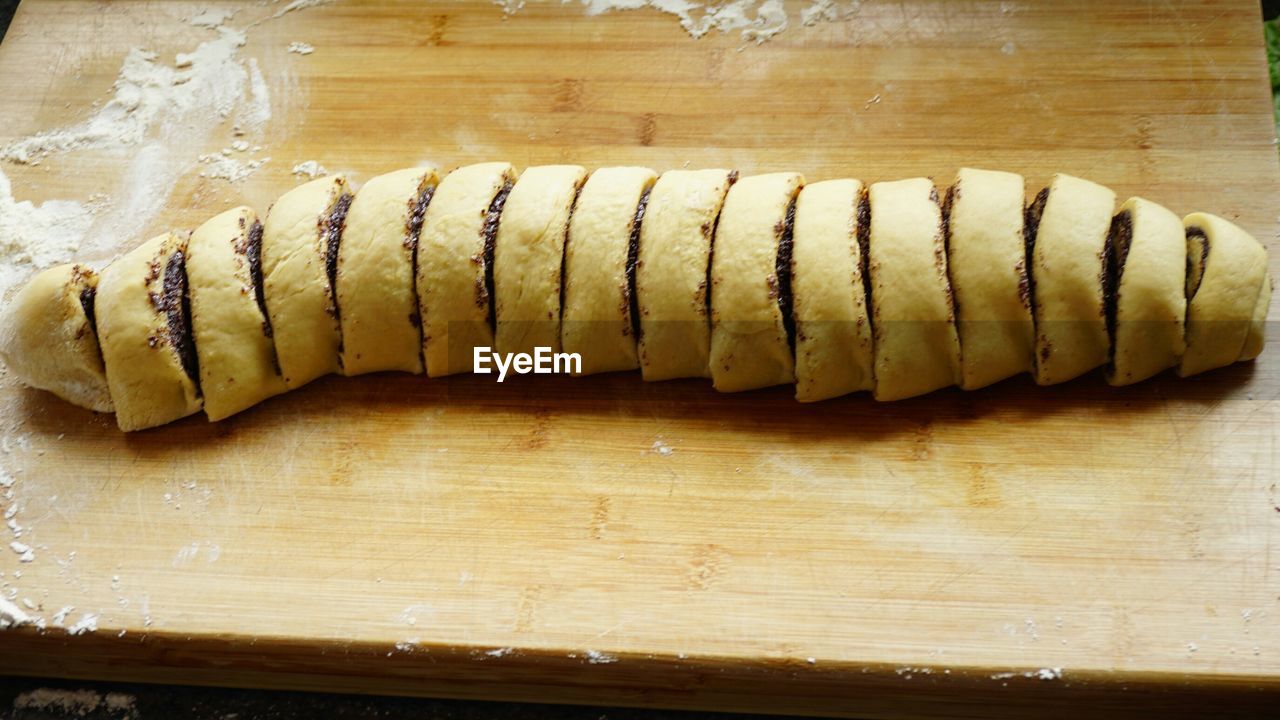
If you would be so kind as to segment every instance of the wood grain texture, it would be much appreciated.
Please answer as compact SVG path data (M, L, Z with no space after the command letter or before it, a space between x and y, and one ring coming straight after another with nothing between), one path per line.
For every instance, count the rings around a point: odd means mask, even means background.
M1099 374L1044 389L1022 376L973 394L953 389L889 405L862 395L802 406L785 387L726 397L702 380L644 384L636 373L580 378L410 377L327 378L215 426L198 418L126 437L110 421L5 382L0 392L6 430L29 441L4 455L36 562L0 551L2 580L51 614L65 605L101 615L96 634L0 632L0 672L345 690L823 713L865 717L1076 716L1081 706L1115 714L1260 713L1280 700L1280 455L1280 352L1271 347L1256 361L1182 381L1168 375L1128 388L1107 388ZM670 17L647 11L587 18L579 7L533 4L507 20L489 3L341 3L287 15L254 28L241 56L258 56L280 105L267 132L271 164L240 186L187 174L139 240L170 226L189 227L241 201L260 210L293 184L291 163L314 158L359 180L427 158L447 167L477 161L707 167L881 180L927 174L947 183L961 164L1023 172L1032 191L1063 171L1188 212L1203 209L1237 221L1271 248L1272 275L1280 277L1278 169L1256 2L1231 1L1125 3L867 2L850 21L791 29L760 48L728 35L691 40ZM128 46L148 46L169 57L207 35L184 24L182 3L24 2L0 50L0 142L78 118L108 90ZM80 152L6 170L20 198L86 197L115 183L124 160L107 152ZM292 40L314 43L315 55L285 55ZM1061 667L1061 679L1038 680L1038 669ZM249 2L235 21L265 12Z

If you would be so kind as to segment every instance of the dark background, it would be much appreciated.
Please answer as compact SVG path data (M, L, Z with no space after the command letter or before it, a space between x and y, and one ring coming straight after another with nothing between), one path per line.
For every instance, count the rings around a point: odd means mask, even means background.
M383 718L387 720L521 720L550 717L557 720L729 720L748 717L766 720L763 716L754 716L666 711L393 698L137 684L79 682L0 677L0 717L12 720L134 720L182 718L189 720L299 720L363 718ZM104 697L108 692L129 695L135 700L131 710L109 710L105 706L83 714L75 708L17 709L19 695L40 688L92 691ZM0 0L0 36L2 40L19 0ZM1263 17L1270 20L1280 15L1280 0L1265 0L1261 3Z

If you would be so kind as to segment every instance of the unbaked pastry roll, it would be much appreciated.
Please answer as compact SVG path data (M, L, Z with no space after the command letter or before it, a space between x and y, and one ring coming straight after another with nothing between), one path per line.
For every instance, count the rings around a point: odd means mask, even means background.
M1105 302L1103 289L1105 248L1116 197L1109 188L1069 175L1057 174L1047 188L1041 192L1028 210L1027 235L1030 244L1032 297L1036 328L1036 382L1044 386L1072 379L1107 362L1110 348L1105 319Z
M1020 373L1032 371L1035 336L1027 274L1024 232L1024 180L1019 174L962 167L944 200L944 216L947 221L947 260L957 319L957 330L961 348L961 387L968 390L980 388Z
M338 248L352 196L344 176L338 175L312 180L284 194L269 211L264 222L262 253L265 298L283 378L288 388L295 389L323 375L339 371L341 342L338 306L335 301L332 284Z
M505 221L500 224L494 246L495 350L500 353L533 353L536 347L548 347L552 353L560 351L561 282L565 242L575 200L586 178L586 168L574 165L553 165L527 168L515 183L506 201L504 212Z
M858 212L864 191L861 181L849 179L826 181L805 185L798 195L795 208L791 271L792 310L795 322L795 368L797 401L809 402L873 388L873 347L871 325L867 312L864 279L864 254L859 242L859 229L868 219Z
M791 340L795 331L791 311L790 269L796 196L805 180L798 173L775 173L742 178L728 190L715 235L711 266L711 291L712 325L709 364L714 387L721 392L741 391L795 382L794 358Z
M635 269L640 233L647 207L648 195L658 175L651 169L638 167L612 167L595 170L582 187L571 218L565 254L564 306L562 310L561 343L563 352L579 354L582 374L638 369L635 329L638 325L638 310L634 300Z
M334 280L337 306L340 310L342 372L349 376L382 371L422 372L421 322L417 300L415 262L424 217L439 179L435 168L410 168L377 176L364 184L352 199L339 249Z
M185 264L186 236L169 232L155 237L114 261L102 271L95 300L95 315L106 375L119 428L124 431L139 430L165 424L198 412L201 407L198 360L190 335Z
M925 177L898 181L875 183L869 189L870 216L868 245L875 360L875 397L879 400L897 400L923 394L958 382L959 376L960 352L948 279L941 210L933 183Z
M247 207L238 207L220 214L201 225L188 241L186 265L191 315L191 332L199 363L200 387L204 397L204 408L210 422L226 418L286 389L279 369L272 337L273 329L266 313L262 284L261 246L263 229L255 212Z
M638 347L642 375L646 382L687 377L709 377L710 332L707 282L713 234L727 190L737 178L737 171L713 170L669 171L659 177L650 193L645 221L641 227L636 274L636 291L640 320Z
M95 326L94 303L99 279L97 273L84 265L68 264L41 271L15 294L5 311L0 349L5 365L27 385L50 392L75 405L99 412L111 412L113 408Z
M1183 218L1187 244L1187 267L1186 294L1188 298L1186 322L1186 349L1177 370L1178 375L1183 377L1231 364L1249 354L1256 355L1248 340L1254 326L1255 317L1265 317L1270 288L1267 277L1267 253L1260 243L1245 231L1225 219L1206 213L1194 213Z
M1105 372L1108 383L1119 386L1139 382L1177 364L1185 349L1184 320L1186 313L1185 278L1186 242L1182 223L1176 215L1158 204L1136 197L1127 200L1112 220L1107 249L1107 319L1112 338L1112 361Z
M509 163L493 162L457 168L440 181L426 214L419 244L417 285L427 374L432 377L473 371L475 347L492 347L494 343L493 284L494 244L505 202L515 180L515 170Z

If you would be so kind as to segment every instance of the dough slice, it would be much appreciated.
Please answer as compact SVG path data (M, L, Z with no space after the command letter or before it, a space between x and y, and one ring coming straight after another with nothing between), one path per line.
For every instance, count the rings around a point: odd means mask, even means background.
M581 359L581 374L633 370L639 367L634 328L638 326L638 310L633 298L639 238L649 194L658 175L651 169L638 167L600 168L590 175L580 193L571 220L565 254L564 306L562 312L561 342L564 353L577 353Z
M515 180L515 169L508 163L497 162L467 166L454 170L440 182L425 215L419 247L417 284L423 328L424 355L428 375L433 377L473 370L475 347L492 347L494 343L492 294L494 245L505 202Z
M1108 362L1110 348L1105 319L1105 304L1103 288L1105 247L1116 197L1109 188L1069 175L1058 174L1028 210L1028 237L1030 241L1032 297L1036 328L1036 383L1046 385L1067 381Z
M1186 313L1185 279L1186 243L1182 222L1175 214L1155 203L1136 197L1127 200L1112 221L1108 242L1108 296L1108 315L1112 336L1112 360L1106 373L1108 383L1119 386L1139 382L1177 364L1185 349L1184 320Z
M549 348L551 352L560 352L561 282L565 242L575 200L586 178L586 168L573 165L529 167L521 175L508 196L494 246L495 347L498 353L533 353L536 347Z
M382 371L422 372L422 331L416 291L415 261L424 217L439 179L435 168L410 168L381 175L366 182L352 199L338 253L334 286L340 315L343 373L349 376Z
M83 265L67 264L48 269L39 273L14 295L5 312L0 338L0 354L6 366L26 385L50 392L75 405L99 412L113 412L113 408L95 327L94 307L99 278L93 270Z
M796 382L792 344L794 329L791 307L790 273L796 196L805 180L797 173L776 173L742 178L727 193L715 235L711 267L712 328L709 366L715 388L725 393Z
M858 241L859 216L858 209L865 189L858 179L824 181L803 186L796 201L794 224L791 273L792 306L795 322L795 350L796 398L803 402L822 400L873 387L873 347L871 325L866 309L862 250Z
M332 285L337 253L352 195L344 176L338 175L312 180L284 194L269 211L264 222L262 249L265 300L274 335L276 349L284 381L289 389L296 389L323 375L339 371L341 343L339 316Z
M220 420L250 407L265 399L285 391L274 348L272 326L266 314L262 283L261 248L263 229L255 212L248 207L239 207L220 214L201 225L188 241L186 268L189 289L192 335L199 362L200 386L204 396L204 409L210 421Z
M736 171L713 169L692 171L668 171L658 178L649 196L645 220L641 227L636 270L636 293L640 319L639 354L643 379L651 381L688 377L709 377L710 328L707 304L707 283L713 235L726 193L737 178Z
M1273 282L1269 274L1261 289L1255 308L1248 335L1244 346L1238 359L1242 361L1254 360L1263 350L1265 343L1265 324L1270 302L1273 292Z
M925 177L871 185L869 192L870 215L868 248L875 355L875 397L879 400L901 399L923 394L958 382L959 376L960 352L948 279L941 211L933 182Z
M1187 244L1187 282L1186 349L1177 370L1179 376L1185 377L1230 364L1249 355L1262 338L1248 344L1256 315L1266 315L1264 296L1268 302L1270 287L1266 272L1267 252L1260 243L1242 229L1225 219L1206 213L1194 213L1183 218Z
M201 403L197 354L191 339L185 267L186 236L168 232L151 239L113 262L102 271L96 295L95 313L106 374L119 428L124 431L140 430L168 423L200 411Z
M944 202L944 215L947 219L947 261L954 298L961 352L961 387L967 390L980 388L1020 373L1033 371L1035 335L1027 275L1024 233L1024 179L1018 174L962 167Z

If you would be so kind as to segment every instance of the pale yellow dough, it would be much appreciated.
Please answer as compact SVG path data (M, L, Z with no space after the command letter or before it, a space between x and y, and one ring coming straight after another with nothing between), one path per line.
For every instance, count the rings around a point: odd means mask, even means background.
M709 364L714 387L723 392L743 391L795 381L794 360L783 315L779 303L782 285L777 266L780 242L784 239L788 211L804 182L803 176L795 173L776 173L742 178L730 188L725 199L715 236L711 267L712 328Z
M342 337L342 370L348 376L383 371L423 372L421 326L416 293L414 260L423 220L421 203L431 195L439 180L434 168L410 168L377 176L363 185L352 200L338 254L335 282Z
M417 288L423 325L424 354L427 374L433 377L473 371L475 347L494 347L494 335L490 323L491 300L486 283L485 224L496 199L503 198L515 180L515 169L508 163L496 162L466 166L453 171L440 181L426 214L419 244Z
M957 330L961 345L961 387L968 390L980 388L1020 373L1032 371L1035 335L1028 287L1024 233L1024 180L1019 174L962 167L951 190L947 260L957 317Z
M642 224L636 273L636 291L640 317L639 356L643 379L651 381L688 377L709 377L710 327L707 306L708 290L706 286L713 233L726 193L737 174L721 169L689 171L668 171L659 177L650 194L645 220Z
M248 207L238 207L220 214L201 225L192 235L188 243L186 264L191 312L191 326L198 357L205 411L210 421L221 420L286 390L277 366L274 346L267 320L259 306L250 263L250 234L262 232L256 213Z
M187 236L167 233L151 239L113 262L101 272L95 304L98 333L109 387L119 428L124 431L140 430L168 423L198 412L201 407L201 397L195 381L185 370L177 349L183 338L171 336L166 309L181 312L181 297L170 296L166 302L165 280L172 273L183 273L182 257L187 245Z
M274 332L275 345L284 381L289 389L296 389L323 375L340 371L340 330L334 298L327 271L327 245L330 232L341 232L341 228L330 228L330 218L339 202L349 202L350 190L344 176L338 175L314 180L297 187L280 197L268 213L264 222L262 253L266 305Z
M113 408L97 337L82 301L83 297L96 291L99 276L87 266L67 264L51 268L39 273L14 295L7 307L0 328L0 355L8 369L27 385L50 392L75 405L99 412L111 412Z
M549 348L552 353L560 351L561 281L565 242L575 198L586 179L586 168L571 165L529 167L521 175L508 196L494 246L495 346L498 353L533 353L536 347Z
M873 339L865 301L857 210L864 189L861 181L848 179L826 181L804 186L797 199L793 233L792 278L793 313L796 325L795 367L797 401L808 402L873 388Z
M1046 385L1067 381L1107 362L1110 348L1104 312L1103 282L1105 246L1115 203L1115 195L1109 188L1069 175L1057 174L1052 181L1038 228L1032 258L1031 278L1034 288L1033 304L1036 326L1036 383Z
M869 191L870 211L869 263L875 343L875 397L879 400L896 400L924 394L959 381L959 345L949 289L940 210L932 181L924 177L905 180L872 184Z
M1177 364L1185 349L1184 322L1186 311L1185 280L1186 244L1182 221L1163 206L1134 196L1123 204L1113 224L1113 262L1118 263L1123 249L1114 245L1119 221L1127 217L1132 232L1115 291L1115 318L1112 361L1105 375L1109 384L1120 386L1139 382Z
M1267 274L1267 252L1259 242L1241 228L1222 218L1206 213L1194 213L1182 219L1187 232L1188 268L1187 290L1186 349L1177 370L1179 376L1188 376L1230 364L1260 350L1261 338L1260 327L1256 332L1257 339L1249 343L1251 334L1255 334L1256 318L1265 318L1271 288ZM1194 237L1195 228L1204 232L1204 240Z
M639 167L600 168L592 173L582 188L571 219L565 255L564 306L562 312L561 343L564 352L578 354L581 359L581 374L633 370L638 367L637 347L631 320L633 299L628 281L627 266L633 233L637 233L637 213L642 196L651 189L658 175L653 170Z

